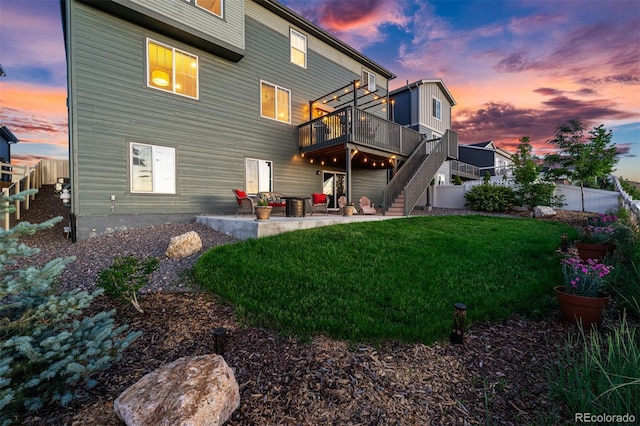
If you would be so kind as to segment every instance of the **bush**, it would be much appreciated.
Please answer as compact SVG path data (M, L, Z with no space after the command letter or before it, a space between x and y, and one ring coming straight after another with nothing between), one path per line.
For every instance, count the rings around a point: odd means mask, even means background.
M474 210L487 211L491 212L496 211L501 212L510 210L514 204L514 192L510 187L497 185L485 184L474 186L469 192L464 195L467 201L465 205Z
M141 333L124 333L128 326L114 327L113 316L116 311L101 312L91 317L83 317L83 311L102 290L92 293L78 290L58 292L55 285L62 270L74 258L54 259L40 269L33 266L16 266L18 258L35 255L40 249L30 248L19 242L18 238L23 235L30 235L41 229L52 226L62 218L57 218L38 225L22 222L8 231L0 230L0 301L0 420L0 424L7 425L16 420L24 410L35 411L48 401L57 401L64 406L81 393L84 386L91 387L97 383L91 377L96 372L108 368L112 362L120 358L121 352ZM26 191L16 196L2 197L3 201L10 202L30 192Z
M634 326L630 325L624 316L621 321L608 333L602 337L596 329L587 334L581 327L577 337L570 337L561 352L557 366L553 369L549 380L550 390L553 397L566 403L570 412L579 413L591 413L592 415L611 414L623 415L627 413L634 415L636 419L640 418L637 401L640 401L640 372L637 367L640 363L640 336Z
M142 261L132 256L124 256L115 258L110 268L101 271L98 276L97 285L105 290L106 294L111 297L118 298L129 301L139 312L143 312L139 305L137 298L139 290L149 282L149 275L158 269L159 262L157 258L150 256Z
M616 298L622 308L626 309L638 318L640 317L640 232L632 227L629 219L625 217L621 214L617 222L613 223L614 235L614 240L616 247L613 258L614 269L609 281L609 290Z
M514 204L517 205L526 207L530 212L537 206L541 206L560 207L564 206L564 196L560 195L554 195L555 190L555 186L553 183L543 182L539 182L535 183L525 184L519 186L514 192L515 196Z

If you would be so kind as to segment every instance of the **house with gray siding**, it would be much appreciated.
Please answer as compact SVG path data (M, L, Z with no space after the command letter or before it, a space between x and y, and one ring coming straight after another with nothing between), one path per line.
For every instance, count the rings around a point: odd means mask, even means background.
M451 130L452 110L456 102L449 90L441 79L422 79L391 91L389 95L392 106L392 115L393 121L424 134L428 139L440 139L447 130ZM451 183L450 163L446 162L441 165L435 177L435 182L439 184Z
M364 194L386 210L402 192L410 177L395 178L409 161L431 164L423 170L430 173L434 163L445 161L441 154L431 155L437 145L444 156L457 155L457 136L451 132L438 144L426 143L427 136L391 121L388 83L396 75L274 0L61 0L67 61L72 238L79 239L123 229L188 220L199 214L234 214L237 205L231 189L239 188L251 195L266 191L300 195L325 192L334 208L341 194L356 202ZM408 205L423 188L409 190Z
M0 163L9 164L11 163L11 145L19 142L18 138L17 138L7 126L0 122ZM11 182L12 180L11 174L7 173L2 173L0 176L0 182ZM1 168L3 170L7 170L10 166L3 165Z
M511 170L513 165L512 154L507 151L496 146L493 141L478 142L480 143L459 145L459 161L477 167L481 178L488 172L492 176L511 176L512 172Z

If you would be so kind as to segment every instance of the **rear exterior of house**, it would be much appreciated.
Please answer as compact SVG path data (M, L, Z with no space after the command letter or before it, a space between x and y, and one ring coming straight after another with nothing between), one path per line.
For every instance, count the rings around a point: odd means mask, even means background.
M397 142L387 107L388 81L396 76L274 0L61 0L68 67L71 203L71 223L73 239L84 239L112 231L194 219L197 214L233 214L237 206L231 189L240 188L252 195L266 190L292 195L328 194L333 208L341 194L354 201L365 195L377 204L383 197L382 192L391 175L410 154L400 150L388 149L389 141ZM415 132L400 135L398 146L413 149L422 135ZM375 135L364 137L356 123L374 123Z

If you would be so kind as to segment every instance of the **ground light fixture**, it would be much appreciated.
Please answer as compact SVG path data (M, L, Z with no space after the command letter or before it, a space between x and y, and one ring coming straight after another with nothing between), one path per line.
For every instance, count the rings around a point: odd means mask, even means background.
M222 327L218 327L213 331L214 343L214 352L219 355L224 356L225 347L226 339L226 329Z
M454 311L453 330L451 336L451 344L463 344L463 331L466 315L467 306L462 303L456 303L454 306Z
M568 235L566 234L562 234L561 237L561 251L563 252L567 252L568 250L569 245L568 240Z

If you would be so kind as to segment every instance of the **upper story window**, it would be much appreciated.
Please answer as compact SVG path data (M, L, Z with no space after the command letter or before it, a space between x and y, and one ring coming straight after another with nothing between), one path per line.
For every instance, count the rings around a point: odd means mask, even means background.
M195 4L195 6L208 11L221 18L223 18L224 4L224 0L186 0L188 3Z
M147 39L147 85L154 88L198 99L198 57L172 47Z
M290 40L291 58L291 62L301 67L306 68L307 66L306 60L307 52L307 37L301 33L293 29L290 29Z
M369 91L373 91L372 92L376 90L376 83L375 74L363 69L362 72L361 83L362 87L366 87Z
M290 123L290 103L291 93L289 90L261 80L261 116L287 123Z
M432 116L437 119L440 120L442 119L441 112L441 102L440 100L436 98L432 98Z

